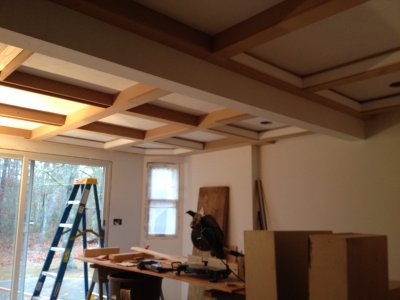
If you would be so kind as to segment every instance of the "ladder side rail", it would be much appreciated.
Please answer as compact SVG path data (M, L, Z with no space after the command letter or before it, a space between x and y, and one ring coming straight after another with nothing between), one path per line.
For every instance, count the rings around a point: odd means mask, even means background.
M96 212L97 221L99 237L100 245L101 248L104 248L104 243L105 235L104 230L102 224L100 212L99 197L98 199L97 185L93 185L94 196Z
M88 197L90 190L90 186L88 183L84 188L81 201L79 205L75 219L71 229L62 259L62 261L60 264L55 281L51 294L50 300L56 300L60 291L62 282L67 266L71 252L76 236L82 217L83 213L85 212L85 208Z
M48 251L45 261L42 268L37 282L35 288L33 295L34 296L39 296L43 287L46 277L43 272L49 271L52 262L54 257L55 253L54 251ZM52 247L57 247L60 240L62 236L64 229L64 228L59 226L57 229L52 241L51 246ZM73 205L68 204L68 199L66 202L66 207L63 213L59 224L64 223L66 222L69 216L72 206ZM79 188L78 186L74 186L70 199L73 197L75 197Z
M83 231L82 240L82 246L83 250L86 249L87 249L87 236L86 232L87 228L87 215L86 213L87 211L85 207L83 214L82 215L82 233ZM84 280L85 296L87 296L89 287L88 276L88 263L86 262L83 263L84 271Z

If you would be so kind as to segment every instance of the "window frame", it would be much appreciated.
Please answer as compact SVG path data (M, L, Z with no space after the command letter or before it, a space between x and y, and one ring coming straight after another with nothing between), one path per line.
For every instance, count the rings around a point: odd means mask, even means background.
M181 166L180 162L174 161L150 161L145 162L145 177L144 204L144 237L147 239L175 239L179 237L180 224L180 220L182 192L182 175ZM165 167L165 166L169 167L173 166L177 170L178 174L178 189L177 187L178 196L176 200L163 200L159 199L157 200L149 199L150 177L151 176L150 169L154 167ZM149 224L150 214L151 202L160 202L165 203L172 203L176 205L174 207L176 212L175 215L175 234L149 234Z

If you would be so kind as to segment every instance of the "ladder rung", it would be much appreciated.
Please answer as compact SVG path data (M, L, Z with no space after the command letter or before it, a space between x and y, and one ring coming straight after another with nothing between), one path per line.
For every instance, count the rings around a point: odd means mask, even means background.
M59 227L68 228L72 228L73 224L64 223L60 223Z
M53 272L43 271L42 274L43 275L47 277L54 278L55 278L57 277L57 273Z
M79 200L69 200L68 203L70 205L78 205L82 202Z
M63 247L52 247L49 249L55 252L62 252L66 249Z

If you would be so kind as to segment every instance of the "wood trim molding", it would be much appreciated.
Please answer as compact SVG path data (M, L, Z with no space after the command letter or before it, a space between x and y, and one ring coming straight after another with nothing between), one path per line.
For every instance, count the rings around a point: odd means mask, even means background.
M222 125L224 126L213 127L212 130L218 133L227 134L232 136L236 136L247 139L248 140L259 140L260 133L259 135L259 133L255 131L242 128L230 125Z
M23 49L1 70L0 75L0 81L4 80L11 74L26 60L30 57L33 53L27 50Z
M211 128L211 127L223 125L231 122L244 120L250 118L251 116L246 113L245 113L231 109L225 108L212 112L211 112L203 116L198 117L198 127L201 128Z
M323 72L318 73L304 78L304 88L311 92L316 92L321 90L325 90L333 88L337 86L344 85L378 76L380 76L391 73L396 72L400 70L400 49L383 54L380 54L361 60Z
M175 136L178 134L181 134L192 130L187 127L181 126L173 124L168 124L157 128L151 129L146 132L145 139L147 141L154 141L154 140L167 138Z
M186 149L195 150L203 150L204 148L204 143L196 141L179 138L169 137L171 138L161 139L156 142L161 143L171 145Z
M120 139L113 140L105 143L103 148L106 150L115 150L124 149L129 147L135 144L137 141L133 139L120 138Z
M289 72L272 65L262 60L251 55L245 53L241 53L232 57L231 60L261 72L262 73L272 76L277 79L281 80L299 88L303 88L303 80L301 77Z
M32 131L28 130L16 128L4 126L0 126L0 134L2 134L16 136L28 139L29 137L30 139L31 132Z

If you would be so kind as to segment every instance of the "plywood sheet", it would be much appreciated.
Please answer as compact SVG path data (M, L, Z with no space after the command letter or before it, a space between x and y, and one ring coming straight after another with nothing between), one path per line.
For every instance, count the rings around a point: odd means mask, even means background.
M203 211L204 215L208 214L214 217L218 224L221 228L224 233L225 240L227 235L227 227L229 207L229 187L225 186L217 186L215 187L201 187L199 190L199 194L197 210L198 212ZM213 299L204 296L204 289L199 287L191 286L189 288L188 300ZM205 258L209 257L211 253L207 252L201 251L193 247L193 254Z

